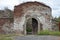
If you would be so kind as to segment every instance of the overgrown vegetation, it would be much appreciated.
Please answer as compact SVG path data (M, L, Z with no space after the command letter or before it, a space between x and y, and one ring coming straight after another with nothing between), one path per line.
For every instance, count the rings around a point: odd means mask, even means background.
M59 17L55 17L54 19L56 22L60 22L60 15Z
M41 31L37 34L42 35L49 35L49 31L45 30L43 31Z
M12 40L12 38L8 37L0 37L0 40Z
M29 32L31 32L33 30L29 27L27 27L26 31Z
M60 15L59 17L55 17L53 20L54 22L55 20L55 22L57 26L57 28L60 24L59 25L60 21Z
M58 31L52 31L44 30L42 31L41 31L37 34L40 35L51 35L60 36L60 32Z
M0 40L12 40L11 35L8 35L0 34Z
M18 36L18 34L0 34L0 40L13 40L12 37L14 36Z

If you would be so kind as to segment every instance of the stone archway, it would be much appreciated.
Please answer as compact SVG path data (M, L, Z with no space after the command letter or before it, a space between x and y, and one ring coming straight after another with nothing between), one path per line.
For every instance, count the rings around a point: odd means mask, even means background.
M37 34L38 32L38 20L35 19L35 18L31 18L27 20L26 25L26 33L29 34Z

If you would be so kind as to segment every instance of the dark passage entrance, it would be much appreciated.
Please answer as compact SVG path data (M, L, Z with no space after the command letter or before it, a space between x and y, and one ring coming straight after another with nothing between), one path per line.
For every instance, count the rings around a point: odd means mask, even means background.
M33 34L37 34L38 28L38 23L36 19L32 18L32 23L33 31L32 29L33 33Z
M28 19L26 24L26 28L27 34L37 34L38 30L38 21L36 19L32 18L33 19Z

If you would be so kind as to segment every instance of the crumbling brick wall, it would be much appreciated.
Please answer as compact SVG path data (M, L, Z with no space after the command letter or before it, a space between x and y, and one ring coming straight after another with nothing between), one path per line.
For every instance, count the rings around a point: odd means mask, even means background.
M11 32L13 25L13 18L0 18L0 33L2 34L6 34Z

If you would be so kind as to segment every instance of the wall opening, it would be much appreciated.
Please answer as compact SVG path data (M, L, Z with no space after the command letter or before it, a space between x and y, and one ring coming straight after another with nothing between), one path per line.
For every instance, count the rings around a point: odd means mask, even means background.
M27 34L37 34L38 32L38 22L35 18L31 18L27 20L26 26L26 30Z

